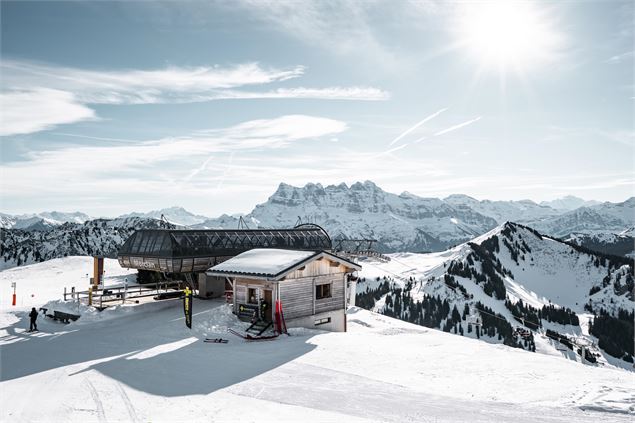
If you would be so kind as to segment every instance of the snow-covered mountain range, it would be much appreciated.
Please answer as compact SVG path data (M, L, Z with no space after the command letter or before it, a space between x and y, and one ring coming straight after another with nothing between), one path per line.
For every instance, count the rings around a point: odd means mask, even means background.
M194 214L186 210L182 207L172 206L174 207L165 208L160 210L156 210L145 213L139 213L135 212L119 216L119 218L135 217L159 219L163 216L168 222L178 226L190 226L198 224L209 219L209 217Z
M362 282L358 283L358 305L414 323L463 335L533 350L539 345L567 346L574 355L582 344L587 345L592 354L586 359L629 367L633 361L633 315L635 308L633 269L633 259L595 253L582 247L549 237L523 225L508 222L471 241L441 253L423 254L401 253L391 255L389 263L363 262Z
M54 211L50 212L44 212L36 214L10 215L0 212L0 228L11 229L32 230L36 230L40 231L45 230L67 223L83 223L92 217L80 212L63 212Z
M635 197L620 203L605 203L581 207L571 211L562 210L528 200L518 201L480 201L465 195L453 195L444 199L424 198L405 192L399 195L386 192L370 181L362 183L323 186L319 184L307 184L303 188L281 183L275 193L264 203L258 205L243 219L255 227L290 227L299 221L316 223L327 229L333 238L373 238L378 240L378 248L383 252L406 251L440 251L486 232L507 221L523 223L556 237L566 237L573 233L618 233L635 225ZM224 215L219 218L207 220L194 226L200 228L237 228L238 217Z
M159 220L134 217L127 218L89 220L82 223L65 223L44 231L36 230L5 229L0 227L0 270L23 265L40 262L60 257L80 255L102 255L108 257L115 257L118 249L135 230L143 228L162 228L174 227Z
M371 181L349 185L344 184L324 186L310 183L301 188L282 183L266 202L258 205L242 219L252 228L262 227L269 228L292 227L299 222L312 222L323 226L335 240L361 238L378 240L374 247L383 252L409 251L414 252L441 251L474 238L509 220L526 224L552 236L570 238L576 243L605 252L631 254L634 249L628 249L629 238L613 235L635 226L635 197L621 203L607 203L585 206L569 211L530 201L480 201L465 195L453 195L443 199L421 197L405 192L399 195L384 191ZM125 239L114 237L113 233L128 234L132 227L142 225L157 226L162 215L169 224L179 227L233 229L238 227L240 216L223 215L214 219L192 213L179 206L143 213L133 213L114 219L91 220L86 214L53 212L16 216L0 214L2 228L2 266L6 267L77 253L88 254L92 251L105 251L110 256ZM582 199L566 198L568 205L584 203ZM78 238L72 242L68 232L73 230ZM587 235L602 239L602 243L591 241Z
M439 199L418 197L407 193L399 195L385 192L372 182L368 181L347 186L343 184L324 187L319 184L308 184L302 188L281 184L267 202L257 205L253 211L244 217L248 224L263 227L290 227L301 221L316 223L326 228L332 238L373 238L379 241L379 249L383 251L434 251L471 238L496 226L496 220L467 208L458 208ZM221 221L214 219L203 222L199 227L236 227L237 219L223 216Z
M600 202L593 200L588 201L574 196L569 195L564 197L557 199L549 201L542 201L539 205L547 206L552 208L558 210L570 211L580 207L587 206L592 206L600 204Z

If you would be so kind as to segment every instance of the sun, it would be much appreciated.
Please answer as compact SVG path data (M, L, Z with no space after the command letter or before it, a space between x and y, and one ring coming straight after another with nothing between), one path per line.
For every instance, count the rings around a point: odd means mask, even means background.
M457 28L459 32L460 44L466 47L481 65L491 67L505 68L512 67L522 70L545 63L554 58L559 42L559 37L553 26L552 18L547 11L539 9L536 4L526 1L505 0L468 3L461 8Z

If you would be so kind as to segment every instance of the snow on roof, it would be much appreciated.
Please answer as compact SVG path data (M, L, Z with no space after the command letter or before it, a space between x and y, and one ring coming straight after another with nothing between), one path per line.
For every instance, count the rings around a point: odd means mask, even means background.
M275 276L301 262L311 257L320 254L320 252L262 248L264 249L253 249L240 254L232 258L209 269L210 272L249 274L271 277Z

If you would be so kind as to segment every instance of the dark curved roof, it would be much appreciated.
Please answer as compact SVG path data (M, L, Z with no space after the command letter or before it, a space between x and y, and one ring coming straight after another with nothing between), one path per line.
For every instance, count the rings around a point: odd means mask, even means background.
M220 230L184 230L162 229L144 229L138 230L130 236L119 250L118 256L150 257L157 258L193 258L234 256L254 248L271 248L318 251L332 248L330 237L324 229L315 225L303 225L293 229Z

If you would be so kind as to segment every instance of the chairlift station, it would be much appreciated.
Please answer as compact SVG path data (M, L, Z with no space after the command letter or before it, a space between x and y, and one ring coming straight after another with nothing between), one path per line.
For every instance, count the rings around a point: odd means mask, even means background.
M304 224L291 229L271 229L203 230L141 229L132 234L118 251L118 260L122 267L166 273L203 273L213 266L246 251L256 248L271 248L310 251L332 250L331 238L323 228L312 224Z
M346 331L346 318L345 311L348 304L354 304L355 284L348 276L362 267L347 259L332 253L332 241L325 229L313 224L301 224L291 229L184 230L180 229L141 229L131 235L118 252L118 261L122 267L160 273L183 279L197 291L200 298L216 298L227 294L233 305L234 313L241 319L247 314L265 325L275 325L280 328L279 316L272 312L274 308L283 305L290 327L298 326L340 331Z

